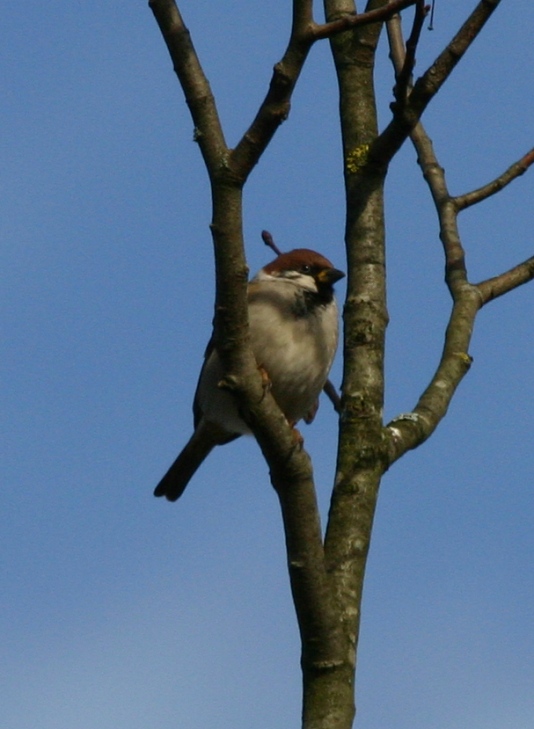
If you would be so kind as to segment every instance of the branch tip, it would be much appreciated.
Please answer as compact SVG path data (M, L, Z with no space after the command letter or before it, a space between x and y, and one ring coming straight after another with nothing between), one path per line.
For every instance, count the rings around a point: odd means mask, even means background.
M493 180L479 188L455 197L453 201L458 211L463 210L486 199L500 191L514 180L524 174L534 162L534 147L520 159L514 163L504 172Z
M265 245L273 250L277 255L281 255L282 251L278 247L274 241L272 234L266 230L262 230L261 235L262 239Z

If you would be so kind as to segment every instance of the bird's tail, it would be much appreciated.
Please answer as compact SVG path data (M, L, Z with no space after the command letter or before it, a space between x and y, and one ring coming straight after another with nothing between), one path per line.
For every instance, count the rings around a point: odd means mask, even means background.
M238 436L229 434L216 425L202 420L190 439L159 483L153 492L156 497L165 496L168 501L175 501L182 495L190 480L206 457L216 445L226 443Z

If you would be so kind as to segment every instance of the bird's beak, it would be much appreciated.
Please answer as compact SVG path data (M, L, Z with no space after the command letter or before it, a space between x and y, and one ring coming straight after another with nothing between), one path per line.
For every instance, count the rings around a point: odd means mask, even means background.
M316 279L322 284L327 284L332 285L338 281L346 275L343 272L337 269L333 268L325 268L318 273Z

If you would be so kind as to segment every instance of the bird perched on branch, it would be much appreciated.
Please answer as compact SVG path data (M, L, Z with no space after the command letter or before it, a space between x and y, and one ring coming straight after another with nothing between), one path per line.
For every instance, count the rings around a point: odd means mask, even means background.
M251 347L258 365L267 375L273 396L291 426L302 419L310 423L317 408L317 400L326 381L336 351L338 338L338 310L332 286L345 275L323 256L309 249L296 249L282 254L258 272L248 285L248 310ZM194 433L156 488L154 494L174 501L180 497L194 473L215 446L226 443L251 431L239 414L236 401L232 394L218 386L224 375L218 355L211 342L207 349L194 400Z

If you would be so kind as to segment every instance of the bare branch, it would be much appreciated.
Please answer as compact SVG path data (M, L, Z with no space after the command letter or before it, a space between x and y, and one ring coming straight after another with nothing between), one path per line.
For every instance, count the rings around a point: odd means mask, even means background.
M419 118L501 0L482 0L458 33L413 88L411 78L425 11L423 0L368 0L372 11L356 15L353 0L324 0L329 22L322 25L314 23L312 0L294 0L292 29L284 56L275 66L269 88L254 120L233 151L227 148L214 99L175 0L150 0L150 5L163 34L195 123L195 138L199 142L212 185L213 215L212 226L217 278L215 340L224 370L224 385L234 393L244 420L249 424L269 465L272 484L280 500L285 532L288 567L302 641L302 662L305 690L303 726L346 727L352 722L354 677L362 588L380 479L385 469L409 449L417 447L432 433L446 413L454 392L472 363L468 351L476 314L485 303L534 277L534 257L507 272L474 286L469 283L457 222L458 211L469 204L469 196L483 199L494 192L475 191L454 199L448 192L445 176ZM330 37L340 85L340 102L346 175L347 209L346 233L349 281L345 310L345 363L338 467L324 546L310 459L270 393L263 388L248 338L247 269L244 249L242 215L242 186L289 111L292 94L313 43ZM410 134L437 210L446 264L446 277L453 303L442 355L434 376L412 412L383 427L383 351L387 319L382 185L389 161ZM406 55L399 26L389 37L398 74L393 120L378 138L373 80L374 56L382 23L410 5L417 5ZM502 187L521 173L509 171L481 191L499 183ZM340 399L329 381L324 389L339 413ZM262 231L263 242L279 254L270 232ZM341 33L365 25L362 31ZM331 720L333 706L338 715Z
M454 197L453 201L458 210L462 210L470 206L478 203L497 193L517 178L525 173L534 162L534 147L519 160L510 166L504 173L485 185L473 191Z
M276 255L281 255L281 251L278 247L274 241L273 237L269 231L263 230L261 234L262 239L266 246L268 247L276 253Z
M439 164L433 149L433 145L420 121L413 130L410 136L418 155L418 162L431 192L436 208L439 220L440 237L445 255L445 279L453 298L462 293L464 286L467 282L467 273L465 261L465 254L458 229L457 216L457 210L449 193L443 169Z
M377 121L373 82L375 56L382 23L374 23L350 32L333 36L330 41L339 87L341 130L345 168L346 218L345 236L348 281L343 313L344 331L342 400L335 485L332 493L325 539L325 554L335 600L339 610L339 623L345 646L343 657L346 665L347 717L353 702L353 673L360 621L363 583L379 486L387 455L382 421L384 386L384 340L388 317L385 292L385 263L383 215L383 170L370 169L367 164L368 150L377 133ZM349 16L351 0L324 0L326 18L332 23ZM369 0L366 7L379 9L381 13L391 12L391 5L384 0ZM353 724L352 719L338 725L348 727Z
M413 109L419 117L426 106L447 79L455 67L470 47L491 15L502 0L481 0L455 36L427 70L415 83L410 99L410 103Z
M214 99L175 0L150 0L149 4L155 16L168 47L177 74L183 87L195 124L195 138L200 144L208 169L215 171L224 153L226 166L236 183L243 184L280 125L289 115L291 96L310 49L314 42L351 28L381 21L402 9L414 4L418 0L397 0L379 9L353 16L348 16L328 24L322 25L314 24L311 0L293 0L293 23L288 46L281 61L275 65L268 92L254 120L235 148L228 154Z
M314 23L312 13L312 3L308 0L293 0L293 24L289 44L281 61L275 65L268 92L253 122L231 154L230 163L236 178L244 182L264 151L278 127L289 115L291 96L310 49L314 42L340 33L353 28L383 21L403 9L415 4L419 0L396 0L378 9L364 13L347 15L335 21L321 25Z
M432 0L431 7L429 23L428 28L429 31L434 30L434 24L435 4L435 0Z
M312 0L294 0L292 28L288 45L283 57L274 67L268 91L252 123L231 154L230 163L237 178L244 182L268 145L277 129L289 114L291 97L297 81L314 40L308 30L313 26Z
M208 171L212 174L220 164L220 161L227 152L227 148L213 95L193 45L189 32L184 23L179 10L174 0L149 0L149 5L155 17L166 44L192 116L195 127L195 140L199 143Z
M417 123L429 103L446 81L457 64L466 53L501 0L481 0L455 36L427 70L416 82L406 102L393 104L394 117L374 143L371 155L375 160L383 165L388 164Z
M469 369L471 362L468 350L476 315L482 304L479 290L468 283L464 253L457 225L458 211L448 191L444 172L434 152L432 143L420 121L409 134L418 154L418 161L429 188L438 214L441 239L445 255L446 268L445 277L453 299L453 306L446 332L442 356L434 376L412 412L395 418L385 429L389 436L391 463L401 457L406 451L417 447L429 437L446 414L452 398L460 382ZM387 23L391 58L396 69L403 69L405 62L405 55L400 20L397 16Z
M420 121L411 132L410 136L418 154L418 160L432 195L439 216L440 234L446 257L446 278L454 303L446 333L443 353L434 377L412 412L395 418L386 428L390 436L390 452L391 462L395 461L409 449L415 448L430 436L446 413L450 402L459 383L470 367L471 359L467 353L476 315L483 305L534 278L534 256L506 272L476 285L468 284L464 253L457 226L457 217L460 210L493 194L524 172L534 161L533 149L498 178L480 189L456 198L451 197L448 191L444 173L433 151L432 144ZM397 69L402 68L405 61L400 20L397 16L387 23L392 61Z
M424 0L417 0L411 33L406 43L406 50L403 64L400 72L396 74L397 82L394 91L395 98L401 103L406 100L409 86L411 82L413 70L415 66L416 55L416 51L425 17L427 16L430 6L425 5Z
M254 123L234 153L228 153L214 99L187 30L174 0L150 0L150 5L166 42L195 124L196 134L212 184L213 214L211 228L213 238L216 269L215 343L224 369L224 384L237 398L242 416L250 426L270 467L271 480L280 500L286 536L288 566L305 656L310 664L324 667L335 664L339 653L337 646L339 632L332 603L332 592L326 568L311 462L270 392L265 392L248 340L247 288L248 272L245 257L242 224L242 185L288 108L290 96L311 44L302 40L311 21L311 0L294 0L293 29L288 51L276 69L271 87Z
M411 132L410 136L418 155L418 161L425 179L429 187L439 217L440 235L445 255L445 276L447 284L454 298L456 294L467 282L467 273L465 263L465 255L458 230L457 219L457 209L448 190L444 172L438 161L432 143L423 126L419 121ZM387 26L391 58L395 69L403 69L405 64L405 54L400 21L398 16L389 21Z
M324 393L325 393L332 403L336 412L339 414L341 413L341 401L338 393L335 387L331 381L328 379L323 388Z
M329 38L340 33L354 28L373 23L386 21L395 14L415 4L420 0L394 0L379 8L364 13L345 15L340 18L325 24L316 24L309 30L314 40Z
M431 192L440 219L440 235L444 248L446 259L446 279L454 299L463 292L467 283L467 273L465 265L465 257L459 234L457 223L458 212L487 198L496 193L525 172L534 162L534 149L532 149L497 178L481 188L457 197L451 197L448 191L443 170L440 166L433 150L432 144L420 121L412 131L410 136L418 154L418 160ZM534 256L505 272L475 286L481 296L481 306L525 283L534 278ZM388 22L388 34L392 60L396 68L404 68L405 62L400 20L398 16Z
M509 270L495 277L486 280L476 285L481 295L483 305L534 279L534 256L533 256Z
M279 497L283 519L289 572L292 592L301 635L303 660L314 666L317 671L333 667L339 661L339 634L330 579L326 569L317 501L309 457L305 454L294 459L290 462L269 458L268 463L283 463L283 468L271 472L271 479ZM303 461L304 455L310 464L305 471L295 471L294 467Z
M454 304L446 333L443 352L435 374L412 412L400 415L392 420L385 429L389 437L389 449L390 465L411 449L416 448L429 438L446 414L453 396L459 384L470 368L472 360L468 353L475 317L481 305L480 297L475 287L467 287L464 296Z

